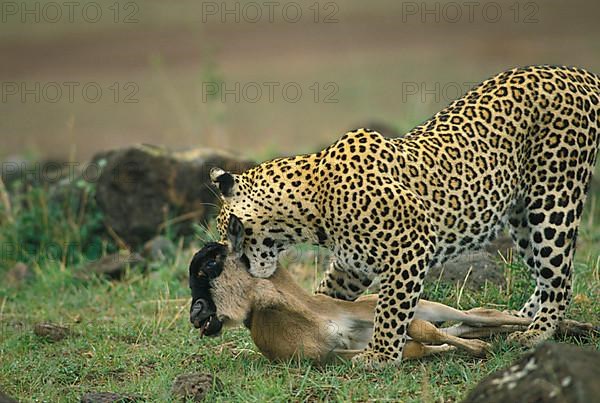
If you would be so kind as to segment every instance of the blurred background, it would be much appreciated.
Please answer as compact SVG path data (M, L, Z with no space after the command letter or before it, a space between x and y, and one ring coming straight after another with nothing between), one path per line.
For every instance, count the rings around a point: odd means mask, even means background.
M272 156L311 151L334 141L345 131L360 126L382 122L403 133L464 93L469 87L500 71L517 66L542 63L576 65L600 73L600 4L596 1L530 1L500 0L491 2L397 1L216 1L97 0L68 2L42 1L3 1L0 44L1 63L0 158L20 153L40 159L85 161L98 151L136 143L162 144L172 148L206 146L230 149L259 160Z
M175 378L187 371L219 376L225 391L211 390L206 401L458 401L486 375L513 362L522 352L499 341L489 361L462 357L403 365L403 370L372 374L349 366L313 369L308 363L272 365L261 358L244 330L227 332L223 338L201 339L189 322L188 263L206 241L219 239L213 220L219 201L207 173L214 165L238 173L267 158L316 151L332 143L348 130L367 126L392 136L400 136L485 79L509 68L533 64L576 65L600 74L600 2L593 0L398 1L298 0L2 0L0 8L0 391L24 401L105 401L85 397L95 390L142 396L149 401L181 401L168 395ZM504 236L484 250L466 253L451 263L430 269L424 291L427 298L460 308L487 307L519 310L533 290L528 270L512 250L512 241ZM570 319L597 322L600 303L600 171L598 165L580 226ZM300 244L279 260L307 290L315 289L328 262L328 250ZM596 385L597 379L576 374L577 381ZM600 337L592 335L584 343L600 348Z

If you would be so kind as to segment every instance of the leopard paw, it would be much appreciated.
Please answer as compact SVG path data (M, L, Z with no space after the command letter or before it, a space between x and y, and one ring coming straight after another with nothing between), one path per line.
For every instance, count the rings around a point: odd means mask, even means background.
M397 361L387 355L370 350L366 350L361 353L357 355L352 358L352 362L353 366L358 367L362 367L369 370L380 369L392 365L398 365L400 361Z
M552 335L548 332L546 332L536 329L530 329L525 331L518 331L510 334L507 339L509 342L516 343L522 346L527 347L532 347L536 346L549 338Z

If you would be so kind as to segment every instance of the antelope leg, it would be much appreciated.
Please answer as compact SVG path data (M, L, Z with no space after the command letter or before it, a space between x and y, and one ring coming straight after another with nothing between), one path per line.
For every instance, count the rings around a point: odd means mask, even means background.
M446 333L442 331L429 322L418 319L413 319L408 329L408 335L413 339L425 343L437 343L435 344L446 343L464 350L473 355L480 357L484 357L490 348L490 345L484 341L475 339L471 340L462 339L451 334Z
M460 324L445 328L438 329L445 334L467 339L472 339L487 338L499 334L505 334L520 330L526 329L526 325L509 325L497 326L479 327L463 324Z
M514 325L527 326L531 323L532 319L513 315L495 309L485 308L474 308L463 313L469 317L462 322L474 326L493 326Z
M489 326L512 325L528 325L532 319L515 316L494 309L482 308L475 308L468 311L461 311L440 303L424 300L420 300L417 307L415 318L433 322L458 321L475 326Z
M509 325L482 327L463 324L459 324L445 328L438 329L445 334L469 339L474 338L485 338L500 334L505 334L526 329L527 325ZM590 323L584 323L567 319L559 321L557 333L569 336L588 336L596 333L600 334L600 327L594 325Z
M558 324L558 333L569 336L587 336L595 334L600 334L600 326L594 325L590 323L584 323L572 320L566 319L562 319Z
M402 359L405 360L416 359L435 354L439 354L455 350L456 347L448 344L436 345L425 345L419 342L412 340L408 340L404 347ZM356 355L364 351L365 350L357 350L335 349L332 352L335 356L344 360L349 360Z
M433 322L455 321L470 325L468 328L470 332L474 332L473 327L500 327L506 325L514 325L519 327L513 328L509 327L496 330L490 332L486 331L482 332L483 335L491 335L497 332L502 333L507 333L512 331L519 330L524 326L528 326L531 322L531 318L523 318L509 313L487 308L476 308L466 311L461 311L446 305L439 303L421 299L418 303L415 318ZM559 332L570 335L583 335L596 332L600 332L600 326L565 319L559 322ZM373 294L359 297L356 302L364 302L376 304L377 299L377 295ZM466 338L474 336L466 336L470 333L464 333Z

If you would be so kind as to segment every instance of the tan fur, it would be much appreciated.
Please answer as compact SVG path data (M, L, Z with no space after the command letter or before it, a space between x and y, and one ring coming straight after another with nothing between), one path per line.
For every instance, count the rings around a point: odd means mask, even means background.
M376 294L363 296L353 302L339 300L323 295L311 295L300 287L285 269L279 268L270 279L255 278L233 257L228 257L221 275L212 282L211 294L217 308L217 317L228 327L240 325L245 321L249 326L253 340L262 354L271 360L286 360L296 357L305 357L320 363L330 361L336 357L350 358L366 347L373 331L373 321L377 298ZM456 335L473 331L472 327L463 324L459 332L445 332L424 319L437 321L458 320L479 326L486 325L497 331L501 331L500 325L518 325L513 330L528 324L530 320L487 309L481 309L462 312L441 304L422 300L418 304L416 318L409 327L408 333L411 338L403 355L403 359L418 358L431 354L453 350L451 346L427 346L422 343L440 344L445 343L461 348L474 355L483 356L489 347L484 341L459 339Z

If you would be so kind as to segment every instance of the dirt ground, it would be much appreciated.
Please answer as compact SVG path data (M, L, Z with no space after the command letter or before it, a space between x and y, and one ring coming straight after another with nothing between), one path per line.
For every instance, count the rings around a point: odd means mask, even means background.
M252 23L250 12L243 11L249 2L226 2L231 7L240 7L239 23L234 16L209 15L202 3L185 0L171 5L153 0L137 4L134 23L88 23L80 19L71 24L21 22L11 15L2 28L8 33L0 40L2 95L0 127L1 155L30 153L42 157L86 159L99 150L135 143L164 144L175 148L194 146L221 146L261 159L271 155L309 151L333 141L345 131L375 120L387 122L404 131L431 115L472 85L499 71L516 66L543 63L578 65L600 73L600 26L597 22L600 4L592 1L557 2L491 1L498 18L482 3L471 14L463 2L379 2L375 5L351 1L318 2L319 14L314 14L314 5L291 2L304 13L299 23L289 22L290 16L275 12L272 23L266 18L263 2L250 2L263 8L263 17ZM213 85L223 85L230 95L211 99L206 95ZM300 89L303 93L297 98L286 96L282 88ZM82 89L102 92L96 100ZM269 100L268 83L274 83L273 97ZM98 2L109 12L110 3Z

